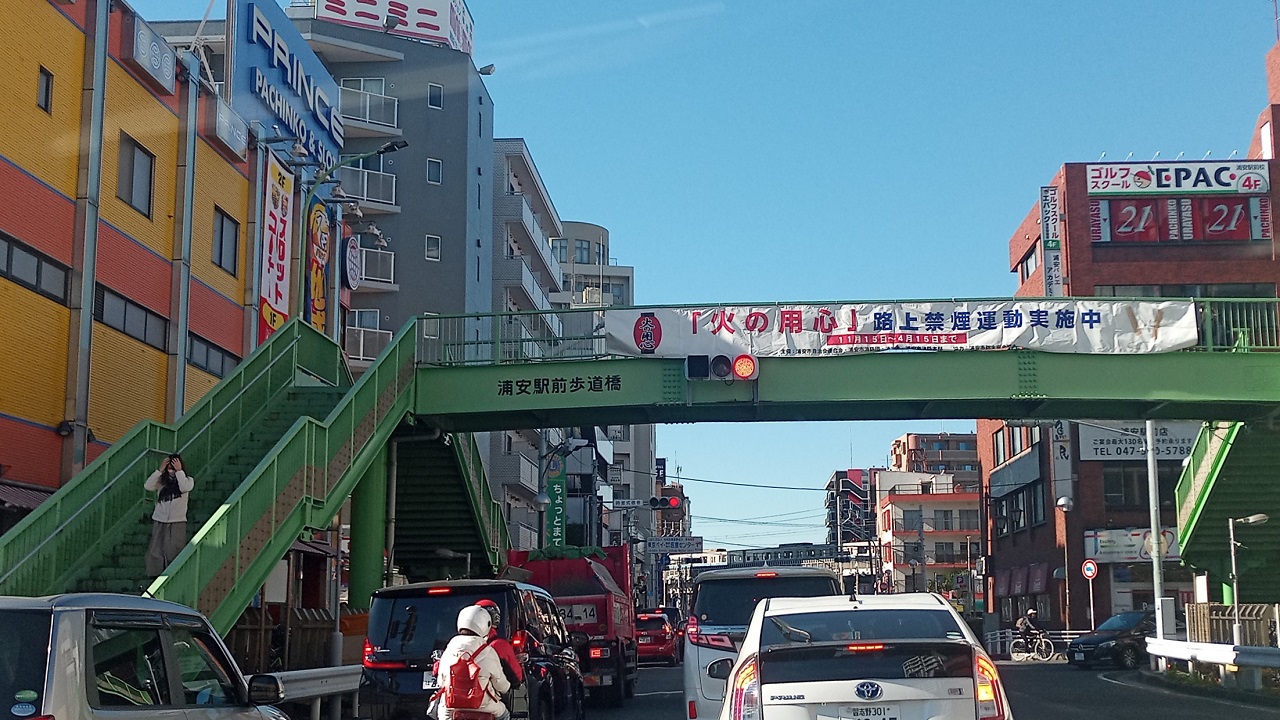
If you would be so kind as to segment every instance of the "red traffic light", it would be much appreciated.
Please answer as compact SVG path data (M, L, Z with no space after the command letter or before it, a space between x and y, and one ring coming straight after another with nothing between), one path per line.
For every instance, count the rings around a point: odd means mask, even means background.
M680 497L669 496L665 497L651 497L649 503L651 509L678 509L681 505L681 501Z
M751 380L757 378L759 373L759 368L757 359L753 356L748 354L741 354L734 359L732 365L732 371L735 378L741 380Z

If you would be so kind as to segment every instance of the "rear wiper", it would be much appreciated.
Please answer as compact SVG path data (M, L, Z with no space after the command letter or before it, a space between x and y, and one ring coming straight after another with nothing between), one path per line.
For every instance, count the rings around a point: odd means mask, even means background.
M785 638L793 642L802 642L807 644L812 642L812 635L807 631L793 627L778 617L775 616L768 618L780 631Z

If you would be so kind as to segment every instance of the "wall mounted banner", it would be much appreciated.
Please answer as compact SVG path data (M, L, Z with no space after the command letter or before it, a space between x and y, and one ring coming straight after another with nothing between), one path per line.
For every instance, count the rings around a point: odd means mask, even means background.
M1084 534L1084 557L1100 563L1129 563L1150 562L1153 545L1151 528L1124 528L1122 529L1085 529ZM1176 527L1161 527L1161 550L1165 561L1177 561L1181 559Z
M546 459L545 490L550 500L545 516L544 538L546 546L562 546L566 545L567 515L567 478L564 458L554 454Z
M1041 239L1044 286L1044 296L1049 297L1060 297L1064 296L1061 254L1061 208L1058 188L1054 186L1041 187L1040 201L1041 215Z
M618 355L682 358L688 355L749 353L758 357L818 356L885 350L967 350L1019 348L1061 353L1112 354L1169 352L1195 345L1198 338L1195 306L1190 301L1125 301L1088 298L1056 300L1039 298L984 301L657 308L642 308L604 311L608 352Z
M262 257L260 282L258 344L262 343L287 321L290 290L290 269L294 211L294 175L272 153L268 153L263 203Z
M303 316L305 321L322 333L326 331L330 271L329 264L332 241L332 225L327 206L319 198L312 198L310 205L306 210L306 236L305 294L303 304Z
M473 20L464 0L326 0L315 4L316 19L436 43L446 44L451 48L471 55L473 43Z
M1269 192L1269 174L1267 161L1140 163L1136 164L1122 163L1092 164L1086 166L1088 195L1154 195L1204 193L1213 194L1261 194Z

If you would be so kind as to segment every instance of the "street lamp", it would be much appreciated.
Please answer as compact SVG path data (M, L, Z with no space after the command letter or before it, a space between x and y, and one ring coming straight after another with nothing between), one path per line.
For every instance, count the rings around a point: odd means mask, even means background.
M1238 646L1242 645L1242 628L1239 609L1240 603L1238 583L1237 555L1236 549L1239 544L1235 539L1235 527L1237 523L1244 525L1258 525L1266 523L1269 519L1269 515L1258 513L1242 518L1229 518L1228 524L1229 532L1232 588L1233 600L1233 624L1232 628L1233 640L1233 645Z
M1068 514L1074 507L1073 499L1067 495L1057 498L1056 507L1063 512L1064 545L1063 549L1064 567L1063 571L1064 589L1064 609L1065 629L1070 632L1070 586L1069 582L1071 574L1069 562L1069 547Z

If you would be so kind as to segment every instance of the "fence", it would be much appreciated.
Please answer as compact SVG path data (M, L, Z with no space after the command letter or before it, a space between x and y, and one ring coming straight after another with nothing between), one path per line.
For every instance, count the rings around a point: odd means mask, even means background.
M983 637L984 645L990 655L1000 657L1007 657L1009 653L1009 647L1012 641L1019 636L1013 629L1006 629L987 633ZM1048 630L1045 635L1054 643L1055 656L1063 655L1069 643L1077 638L1091 633L1087 630Z
M1232 606L1212 603L1195 603L1186 605L1188 641L1198 643L1214 643L1233 644L1234 611ZM1241 604L1239 608L1243 645L1274 647L1278 646L1277 629L1280 625L1280 605L1258 604Z

